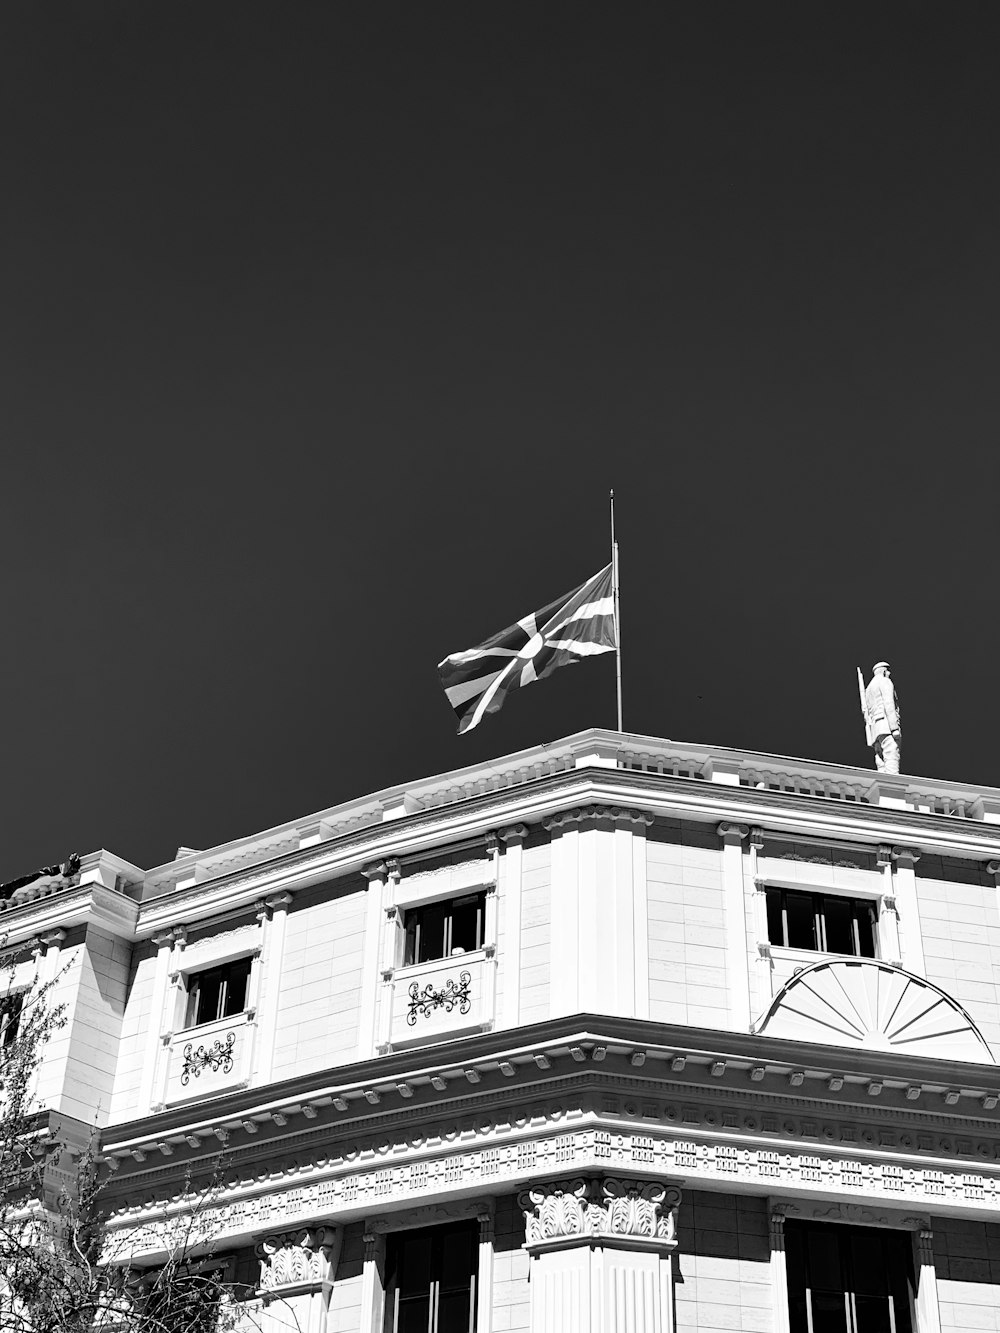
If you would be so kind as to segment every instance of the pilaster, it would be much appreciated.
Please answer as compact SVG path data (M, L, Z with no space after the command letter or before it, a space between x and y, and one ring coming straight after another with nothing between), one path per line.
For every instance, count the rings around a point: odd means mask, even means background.
M248 997L248 1007L257 1008L257 1029L258 1047L257 1076L261 1083L270 1082L272 1071L288 910L293 896L285 891L264 899L265 914L262 923L262 945L260 954L253 960Z
M933 1233L928 1223L915 1233L915 1260L917 1283L917 1295L916 1302L917 1326L916 1333L941 1333L941 1323L936 1282L936 1273L933 1250Z
M367 881L365 912L365 929L363 951L357 1059L370 1059L375 1049L376 1018L379 978L379 960L382 947L381 929L383 916L383 902L388 875L388 866L385 860L363 867L362 873Z
M576 1178L535 1185L518 1197L525 1216L526 1238L524 1246L530 1257L530 1333L673 1333L672 1253L676 1246L676 1215L681 1192L664 1181L607 1177L596 1180Z
M742 840L748 836L750 830L742 824L721 823L717 830L723 844L722 854L723 887L725 896L727 973L731 1019L737 1031L749 1031L751 1021L750 998L750 981L743 869Z
M877 864L883 875L883 890L878 899L878 933L879 955L882 960L899 967L902 963L899 935L896 889L892 868L893 848L880 844L877 855Z
M386 1240L384 1232L378 1232L365 1228L364 1239L361 1303L359 1333L382 1333L384 1313L384 1287Z
M152 941L157 950L155 961L149 1015L137 1109L139 1116L148 1114L153 1101L153 1093L164 1025L164 1013L170 967L170 958L174 940L174 930L170 929L152 937Z
M787 1280L787 1270L785 1246L785 1207L770 1200L769 1211L770 1273L773 1320L773 1333L789 1333L790 1325Z
M915 867L921 853L913 848L893 847L895 893L898 911L899 933L899 956L903 965L908 971L921 976L926 975L918 897L916 887Z
M523 844L527 836L527 827L521 823L499 830L498 838L504 849L502 860L502 884L505 946L503 962L504 972L503 1006L498 1027L515 1028L519 1021L521 956Z

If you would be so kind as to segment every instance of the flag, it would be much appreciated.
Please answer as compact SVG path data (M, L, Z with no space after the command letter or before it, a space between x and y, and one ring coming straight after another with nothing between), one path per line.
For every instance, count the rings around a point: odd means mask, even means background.
M580 587L506 628L476 648L448 656L437 666L442 686L459 719L459 735L475 727L485 715L500 710L508 692L549 676L559 667L576 663L585 657L611 651L617 647L617 639L611 563Z

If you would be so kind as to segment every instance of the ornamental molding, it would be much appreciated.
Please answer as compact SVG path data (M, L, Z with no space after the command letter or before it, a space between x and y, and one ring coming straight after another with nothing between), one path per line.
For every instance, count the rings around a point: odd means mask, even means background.
M364 1223L366 1234L380 1235L401 1230L410 1230L443 1223L468 1220L475 1218L480 1222L481 1231L492 1227L495 1210L495 1198L489 1197L485 1199L459 1200L366 1218Z
M932 1135L880 1135L847 1127L837 1142L794 1142L793 1133L819 1133L817 1122L733 1111L727 1122L710 1110L699 1127L685 1122L697 1119L695 1107L636 1105L633 1112L666 1115L674 1124L646 1123L622 1127L565 1102L525 1107L517 1117L483 1114L440 1126L427 1135L417 1123L410 1134L339 1154L318 1144L310 1157L299 1144L297 1154L228 1171L217 1200L207 1202L198 1221L219 1242L246 1234L307 1228L318 1214L339 1225L382 1213L394 1220L399 1209L471 1200L482 1207L484 1196L506 1193L534 1178L561 1181L592 1176L629 1179L633 1174L667 1183L684 1181L689 1188L780 1194L794 1200L903 1210L912 1215L949 1214L989 1220L1000 1207L1000 1149L994 1144L950 1140L952 1149L981 1155L978 1163L929 1155L945 1146ZM170 1178L177 1192L165 1198L149 1192L153 1181L144 1175L117 1181L129 1200L108 1221L116 1252L154 1253L165 1231L189 1206L179 1163ZM623 1108L609 1095L606 1116ZM645 1200L662 1208L671 1201ZM596 1200L607 1209L612 1196ZM157 1172L165 1184L168 1169Z
M569 825L593 822L608 822L645 827L651 826L654 821L653 815L645 811L616 806L587 805L563 811L542 820L543 827L551 833Z
M261 1264L260 1279L256 1294L267 1300L313 1290L317 1291L334 1280L342 1243L342 1230L326 1222L264 1236L255 1246L255 1253Z
M526 1238L524 1248L531 1252L583 1243L646 1241L666 1250L676 1247L676 1217L681 1198L681 1190L662 1181L613 1177L591 1180L578 1178L541 1183L519 1194L518 1205L524 1213Z
M914 1231L929 1230L932 1224L928 1215L915 1216L904 1212L867 1207L859 1203L830 1203L826 1201L795 1200L782 1202L773 1206L771 1215L780 1215L782 1222L791 1219L839 1222L848 1224L903 1228Z

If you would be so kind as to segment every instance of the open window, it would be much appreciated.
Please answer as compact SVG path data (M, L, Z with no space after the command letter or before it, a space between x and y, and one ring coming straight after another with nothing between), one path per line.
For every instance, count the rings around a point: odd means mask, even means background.
M789 1220L785 1228L790 1333L912 1333L914 1289L911 1236L908 1232Z
M24 1001L24 992L12 992L0 998L0 1051L5 1051L12 1047L17 1038Z
M874 899L849 897L837 894L823 894L782 887L767 887L766 894L768 939L771 945L851 956L873 958L878 957L877 905Z
M403 966L418 964L480 950L485 942L486 893L484 890L469 895L426 903L405 910L403 923L405 932Z
M194 1027L242 1013L246 1009L248 986L252 960L251 956L244 956L221 965L190 974L187 980L187 1001L185 1027Z
M384 1333L476 1333L478 1257L478 1222L471 1220L443 1226L397 1232L387 1238L386 1292Z

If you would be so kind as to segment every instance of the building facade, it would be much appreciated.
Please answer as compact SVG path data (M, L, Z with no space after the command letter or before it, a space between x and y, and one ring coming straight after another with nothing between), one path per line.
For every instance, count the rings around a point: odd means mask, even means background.
M328 1333L713 1333L727 1329L774 1333L941 1333L1000 1328L1000 1076L1000 791L592 730L543 747L380 793L144 872L102 851L7 888L2 921L12 962L8 1013L23 990L53 976L69 1020L48 1047L38 1091L51 1116L82 1138L96 1122L110 1170L111 1250L155 1269L190 1202L189 1180L222 1171L199 1210L197 1243L250 1292L246 1315L264 1329Z

